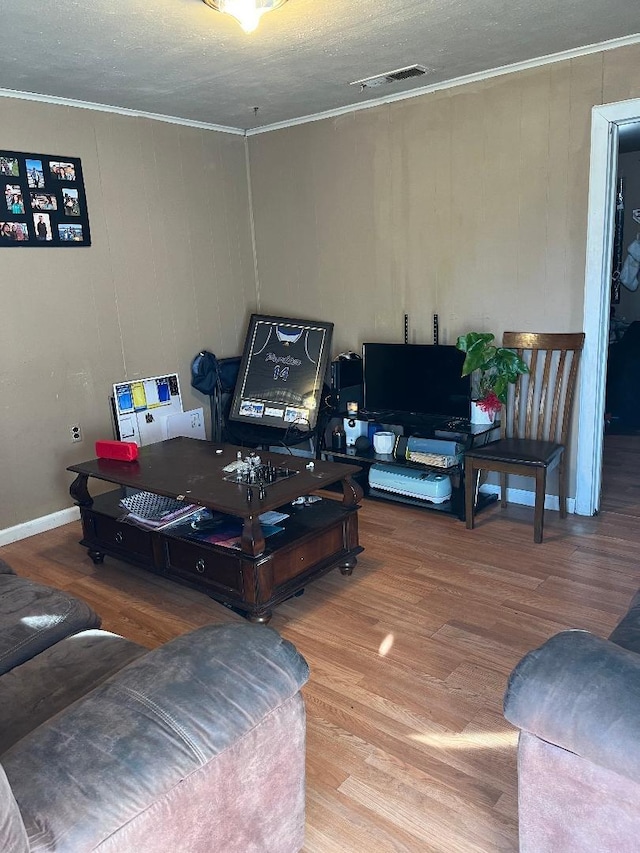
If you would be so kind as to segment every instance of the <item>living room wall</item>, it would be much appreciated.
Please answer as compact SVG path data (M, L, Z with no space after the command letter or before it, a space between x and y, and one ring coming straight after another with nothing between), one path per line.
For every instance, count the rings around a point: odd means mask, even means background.
M291 316L311 317L335 322L334 351L359 348L363 340L402 341L404 313L409 314L410 342L431 343L433 313L440 315L440 343L452 343L466 330L493 331L499 338L504 330L573 331L582 330L590 147L591 107L640 95L638 45L593 54L249 138L252 194L261 310Z
M10 248L1 250L0 380L4 391L0 435L4 449L0 531L70 507L68 465L93 455L94 439L111 435L108 399L113 382L178 370L186 406L206 402L189 387L189 362L203 345L222 356L238 354L251 310L330 320L335 324L334 351L358 347L365 339L402 340L404 313L409 315L411 341L431 342L433 313L438 313L444 344L471 327L500 333L507 328L561 330L582 328L591 106L640 96L639 46L603 52L249 138L258 279L254 275L243 137L127 116L9 98L0 99L1 149L81 157L83 165L92 233L91 248ZM84 441L70 443L69 425L82 425Z
M108 402L113 382L178 371L185 407L206 404L206 399L190 389L190 360L202 346L222 355L236 355L244 337L248 313L255 308L255 285L244 137L111 113L6 98L0 98L0 149L78 157L82 159L93 245L82 248L0 248L0 380L2 391L0 438L3 448L0 530L70 507L68 488L72 478L65 466L94 456L94 440L113 437ZM82 426L83 442L72 445L69 428L74 423Z

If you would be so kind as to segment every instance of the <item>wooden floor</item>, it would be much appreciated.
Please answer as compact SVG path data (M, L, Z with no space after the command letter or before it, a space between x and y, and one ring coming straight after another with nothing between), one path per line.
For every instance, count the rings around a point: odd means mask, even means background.
M603 480L601 505L603 510L607 510L626 515L640 517L640 435L612 435L605 435L603 451Z
M606 637L639 585L640 513L623 514L607 509L595 518L570 517L562 523L555 512L547 512L544 545L533 545L532 509L494 506L479 515L474 532L452 517L388 503L364 500L360 515L361 543L366 547L351 578L332 572L277 609L272 625L299 648L311 666L311 679L304 691L308 717L307 829L305 853L412 853L517 851L516 732L502 719L501 704L507 675L521 656L561 629L577 626ZM107 559L102 567L94 567L79 544L79 522L0 548L0 554L20 573L67 589L89 601L102 615L105 627L152 647L201 624L240 619L203 595Z

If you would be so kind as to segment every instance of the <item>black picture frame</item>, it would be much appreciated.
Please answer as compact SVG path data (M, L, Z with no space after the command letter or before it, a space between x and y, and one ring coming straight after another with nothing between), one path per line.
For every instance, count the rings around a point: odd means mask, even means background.
M0 247L62 247L67 248L91 246L91 236L81 160L75 157L39 154L0 150Z
M333 323L289 318L253 313L250 319L229 419L242 422L285 429L295 427L311 430L315 428L321 401L322 390L329 361Z

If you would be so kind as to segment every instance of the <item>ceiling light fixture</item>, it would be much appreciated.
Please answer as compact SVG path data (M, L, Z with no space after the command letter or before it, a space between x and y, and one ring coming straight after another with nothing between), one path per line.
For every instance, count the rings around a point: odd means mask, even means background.
M261 17L265 13L276 9L282 6L288 0L203 0L208 6L216 10L233 16L240 24L243 30L247 33L253 32L257 27Z

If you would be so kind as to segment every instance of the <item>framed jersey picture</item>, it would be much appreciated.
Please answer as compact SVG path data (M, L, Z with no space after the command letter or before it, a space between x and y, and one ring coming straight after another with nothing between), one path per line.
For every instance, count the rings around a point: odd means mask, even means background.
M285 429L295 427L303 430L315 428L330 354L333 323L328 323L253 314L250 320L229 419Z

